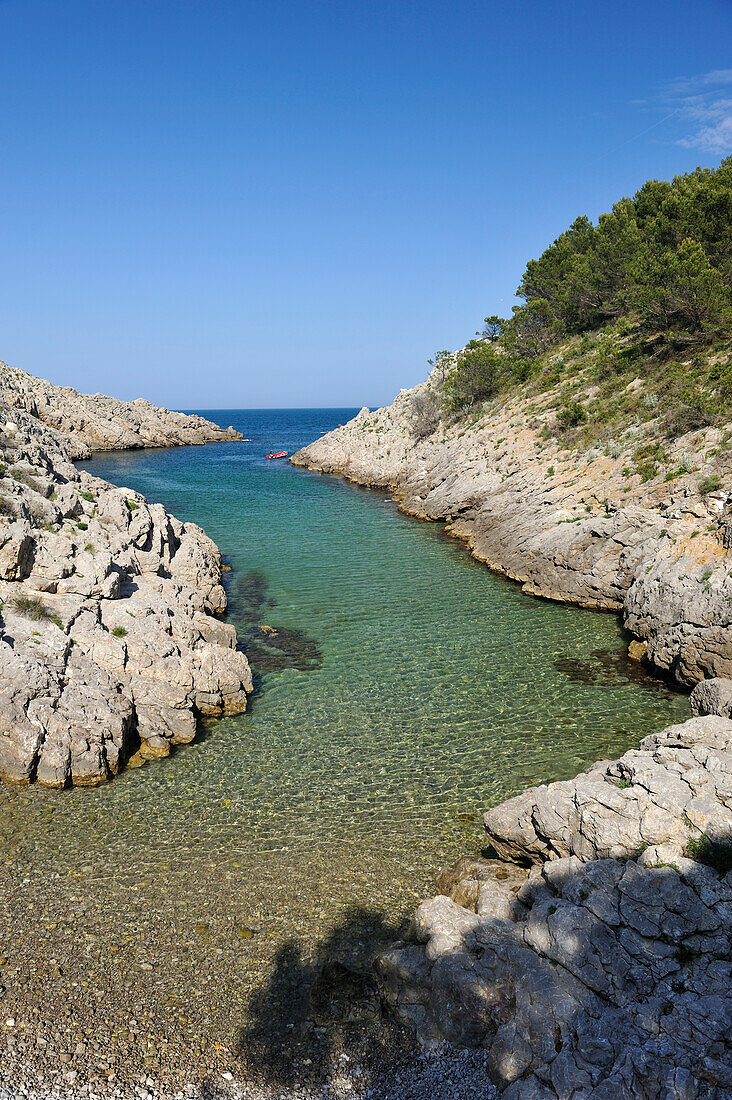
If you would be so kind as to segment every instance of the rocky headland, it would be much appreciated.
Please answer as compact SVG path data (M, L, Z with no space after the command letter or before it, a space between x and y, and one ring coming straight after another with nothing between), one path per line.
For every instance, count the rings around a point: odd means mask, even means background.
M0 397L11 408L24 411L42 424L55 429L67 437L66 450L75 459L89 458L93 451L194 445L241 439L241 434L232 427L222 428L201 416L185 414L158 407L143 399L126 402L102 394L88 395L69 387L57 386L4 363L0 362Z
M115 487L75 467L73 462L99 449L194 444L241 437L232 429L223 430L200 417L162 411L144 401L126 403L96 395L91 398L2 365L0 379L0 777L16 783L37 782L54 787L95 785L115 775L126 762L134 766L169 754L171 747L192 741L199 717L243 712L253 685L247 658L237 648L236 631L220 617L226 608L220 551L197 525L180 521L132 490Z

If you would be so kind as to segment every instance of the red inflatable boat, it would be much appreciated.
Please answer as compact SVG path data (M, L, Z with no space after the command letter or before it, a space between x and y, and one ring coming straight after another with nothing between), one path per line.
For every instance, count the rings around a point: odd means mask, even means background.
M286 451L281 451L277 452L270 453L265 457L268 459L276 459L286 457L289 453Z

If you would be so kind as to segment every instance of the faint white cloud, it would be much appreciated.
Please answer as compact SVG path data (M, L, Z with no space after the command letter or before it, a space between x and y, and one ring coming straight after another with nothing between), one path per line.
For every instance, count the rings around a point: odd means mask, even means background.
M686 78L681 78L667 86L660 97L662 104L688 125L688 132L678 140L681 145L720 154L732 153L732 95L729 90L732 85L732 69L714 71Z
M679 95L692 94L706 87L715 87L732 84L732 69L714 70L707 73L685 78L678 79L667 86L667 93Z

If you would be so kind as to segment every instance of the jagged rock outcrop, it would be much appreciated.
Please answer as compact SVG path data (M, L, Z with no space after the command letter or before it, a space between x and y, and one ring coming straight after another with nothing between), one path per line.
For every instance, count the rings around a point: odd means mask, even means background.
M71 460L80 454L79 443L37 419L37 414L0 403L0 777L17 783L37 782L56 787L96 784L117 773L126 761L136 764L169 754L171 746L192 741L198 717L244 711L253 680L245 654L237 650L235 629L216 616L226 608L219 549L196 524L185 524L131 490L116 487L75 468ZM135 403L129 427L133 446L150 445L146 416L137 420ZM96 441L98 428L85 422L78 429L88 442ZM170 441L188 442L180 431Z
M242 439L241 434L232 427L224 429L198 415L188 415L155 406L143 399L125 402L101 394L85 395L69 387L57 386L0 362L0 399L10 407L24 411L44 424L69 437L68 450L74 459L88 458L92 451L191 445Z
M644 846L661 845L683 855L691 830L723 842L732 836L732 806L728 806L732 784L731 721L717 716L696 717L643 739L638 750L631 750L615 763L599 762L573 780L532 788L485 813L484 824L492 845L503 858L534 862L573 855L586 860L608 857L624 859L638 854Z
M696 717L648 738L616 762L597 764L575 780L532 789L485 814L485 825L493 845L502 855L531 862L529 868L487 859L464 860L437 882L441 894L421 904L407 942L396 944L377 959L376 972L383 994L399 1018L428 1040L446 1039L458 1045L486 1047L491 1076L508 1100L683 1100L722 1100L732 1092L732 720L717 716Z
M635 445L631 428L625 446L607 454L594 449L581 455L564 450L551 429L555 417L546 399L513 397L480 411L470 420L455 424L435 420L423 427L423 404L430 396L438 410L440 380L437 370L425 383L398 396L391 406L371 412L363 408L355 418L297 453L291 461L317 471L341 474L361 484L388 489L399 501L402 510L423 519L447 521L449 532L465 540L472 554L494 570L520 582L529 593L590 607L621 610L626 627L637 639L632 653L688 686L705 677L732 676L732 459L723 429L692 432L668 446L675 477L666 482L663 472L645 481L627 475ZM713 474L721 487L703 495L698 489L704 474Z

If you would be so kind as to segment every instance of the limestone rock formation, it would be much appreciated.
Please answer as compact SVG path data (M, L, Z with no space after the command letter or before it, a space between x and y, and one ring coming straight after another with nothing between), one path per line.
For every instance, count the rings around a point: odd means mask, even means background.
M616 763L599 762L573 780L532 788L485 813L483 822L493 847L503 858L534 862L571 855L586 859L637 857L645 846L661 845L682 855L693 829L721 842L732 837L732 806L727 805L732 784L732 722L717 716L697 717L642 739L638 749L629 751Z
M75 468L71 460L86 452L77 442L37 418L43 411L36 399L35 413L0 402L0 774L9 781L56 786L97 784L115 774L132 755L135 763L169 754L170 747L194 739L197 717L243 712L253 683L246 656L236 648L236 630L216 616L226 608L219 550L197 525L185 524L131 490L116 487ZM128 436L106 434L107 441L132 438L134 446L151 443L146 416L132 415ZM185 442L190 426L173 430L164 416L159 440ZM77 431L96 446L99 428L82 419ZM57 401L55 419L71 431L69 420Z
M224 429L200 416L184 414L157 407L142 398L128 403L101 394L85 395L69 387L57 386L0 362L0 399L9 406L26 412L44 424L69 437L70 452L74 458L88 458L92 451L190 445L241 439L241 434L232 427Z
M376 972L383 994L399 1018L428 1040L446 1039L460 1046L483 1046L488 1052L489 1072L507 1100L639 1100L724 1100L732 1090L732 720L716 716L698 717L653 736L615 762L598 764L572 781L533 789L486 813L486 829L495 848L503 855L531 862L528 868L486 859L463 860L437 883L441 894L420 905L408 942L396 944L377 959Z
M732 680L720 678L714 678L697 683L690 696L690 703L692 712L695 716L712 715L718 715L723 717L732 718Z
M421 411L428 398L439 398L438 367L429 380L412 390L401 392L391 406L371 412L364 407L355 418L297 453L291 461L314 470L340 474L361 484L389 489L405 512L427 520L446 520L450 533L465 540L472 554L496 571L519 581L527 592L588 607L622 610L625 626L635 637L646 662L689 686L706 677L732 677L732 457L723 430L710 428L690 433L669 446L669 462L677 468L672 480L666 481L663 472L647 481L626 476L635 445L631 431L625 448L613 456L594 449L581 454L566 451L548 429L555 414L539 401L508 397L459 424L437 420L424 425ZM704 495L699 488L703 476L712 472L722 487Z

